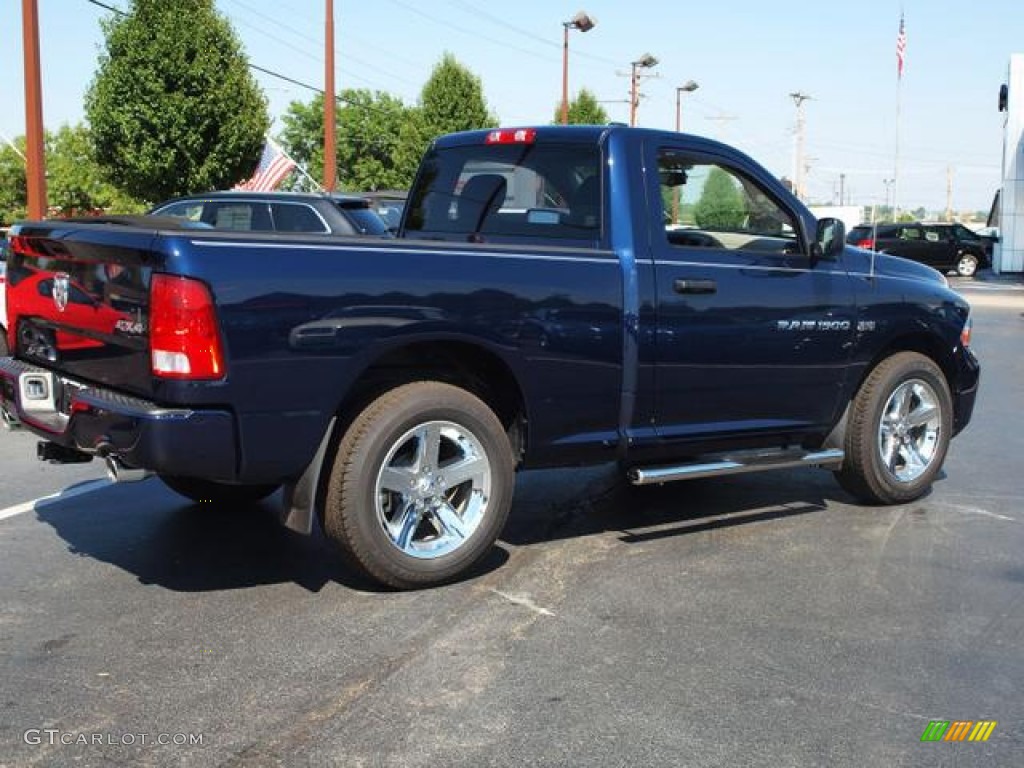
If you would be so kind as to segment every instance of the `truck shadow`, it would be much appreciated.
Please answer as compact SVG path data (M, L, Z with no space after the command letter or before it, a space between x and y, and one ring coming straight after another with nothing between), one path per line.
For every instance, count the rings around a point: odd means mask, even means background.
M723 478L712 478L641 487L630 486L615 465L608 465L573 483L565 482L573 473L563 473L561 478L549 471L527 473L520 485L533 498L517 503L502 539L515 546L526 546L540 542L617 532L619 541L629 544L701 533L718 529L738 527L824 511L831 500L849 504L851 500L834 482L830 473L809 469L770 472Z
M274 516L276 497L248 508L228 509L188 503L153 480L138 484L110 486L75 498L53 500L36 508L37 519L53 527L73 554L106 562L135 575L140 582L182 592L218 591L292 582L313 593L332 583L363 592L388 592L347 564L335 546L318 530L308 537L284 529ZM821 512L829 499L846 499L827 473L803 470L721 479L699 480L637 489L627 484L613 465L593 469L528 471L519 475L512 513L501 540L516 547L613 532L626 545ZM498 545L459 581L470 581L501 569L510 554Z
M79 497L49 502L36 508L37 519L51 526L66 543L71 553L111 564L136 576L140 583L157 585L178 592L200 592L239 589L290 582L316 593L332 582L357 591L387 592L344 562L337 548L317 530L309 537L282 528L275 515L276 496L258 505L232 509L193 504L164 489L157 480L137 484L107 487ZM500 567L507 558L505 550L497 548L465 578L471 578Z

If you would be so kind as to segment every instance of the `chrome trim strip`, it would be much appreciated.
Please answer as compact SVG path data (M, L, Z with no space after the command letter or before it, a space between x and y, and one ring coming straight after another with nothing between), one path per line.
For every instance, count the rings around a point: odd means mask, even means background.
M723 264L709 261L705 262L673 260L654 259L654 266L680 266L704 268L737 269L756 271L788 272L801 273L805 273L818 271L810 268L798 268L778 266L774 267L755 265L733 264ZM848 274L840 271L832 274Z
M540 261L556 261L576 263L590 263L610 265L619 268L619 260L614 258L614 252L608 252L610 256L603 258L580 256L567 256L515 253L508 254L491 251L471 251L436 249L390 248L385 246L378 249L390 253L396 253L408 255L434 255L480 257ZM207 241L191 240L192 246L217 248L230 247L253 249L323 250L365 253L379 248L368 248L352 246L299 244L285 243L254 243Z

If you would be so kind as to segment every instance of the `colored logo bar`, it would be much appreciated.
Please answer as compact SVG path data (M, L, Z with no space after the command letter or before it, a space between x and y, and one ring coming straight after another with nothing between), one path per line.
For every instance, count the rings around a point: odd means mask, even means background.
M933 720L928 724L921 737L920 741L925 742L961 742L965 741L978 742L987 742L998 722L996 721L943 721Z

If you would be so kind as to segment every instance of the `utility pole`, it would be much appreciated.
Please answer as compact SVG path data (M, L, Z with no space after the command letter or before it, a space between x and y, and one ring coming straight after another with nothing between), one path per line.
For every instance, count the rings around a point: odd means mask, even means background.
M658 59L649 53L644 53L638 60L631 62L631 67L630 76L631 80L630 93L630 117L629 126L636 126L637 112L641 95L638 89L640 80L644 77L655 77L656 75L643 74L638 70L652 68L658 64Z
M805 124L804 120L803 103L812 97L800 91L789 93L797 109L797 118L795 136L794 181L794 190L798 198L802 200L805 198L804 179L804 132Z
M839 205L842 207L845 203L845 173L840 173L839 178Z
M26 154L27 214L30 219L43 219L47 211L41 80L38 9L36 0L22 0L22 7L26 122Z
M325 45L325 83L324 106L324 156L323 187L328 192L334 192L336 185L337 170L336 151L336 105L334 35L334 15L333 0L326 0Z

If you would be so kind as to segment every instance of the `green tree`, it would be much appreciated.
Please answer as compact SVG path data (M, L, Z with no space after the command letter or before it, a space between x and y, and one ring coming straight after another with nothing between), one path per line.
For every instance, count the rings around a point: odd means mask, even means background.
M698 227L713 229L736 229L742 225L745 214L742 195L733 178L720 168L713 167L705 183L700 197L694 207L694 217Z
M569 101L568 120L569 124L582 125L602 125L608 123L608 116L605 110L598 102L595 95L586 88L580 90L576 98ZM561 102L559 101L552 124L561 124Z
M452 54L445 53L421 91L417 108L410 110L401 130L397 161L402 168L415 169L431 140L440 135L454 132L495 127L498 120L488 111L480 78L458 62Z
M17 137L13 140L14 148L6 143L0 144L0 225L10 225L14 221L26 216L27 187L24 156L25 148L25 137Z
M64 125L54 134L47 134L46 141L47 163L47 194L49 205L60 210L62 215L75 215L97 210L113 213L131 213L145 210L144 204L121 192L107 181L101 168L96 162L88 127L80 124L75 126Z
M215 10L213 0L134 0L129 14L104 19L105 51L101 53L98 71L86 94L85 109L92 132L96 156L111 182L137 198L152 201L187 193L229 187L253 173L269 124L264 96L249 71L241 45L229 22Z
M342 91L339 98L342 103L338 110L337 162L339 187L353 190L402 189L411 183L415 167L409 168L401 165L399 147L403 125L409 110L399 99L389 94L362 89ZM310 103L292 102L283 118L282 143L291 156L315 179L323 178L323 95L317 95Z
M338 145L338 166L344 188L358 190L400 189L410 186L416 166L401 165L399 147L402 140L401 129L408 110L401 100L389 94L362 89L343 91L344 106L338 112L338 123L340 134Z
M419 105L422 119L422 128L431 132L433 136L460 131L495 127L498 121L487 109L480 78L458 62L452 54L445 53L422 89Z

